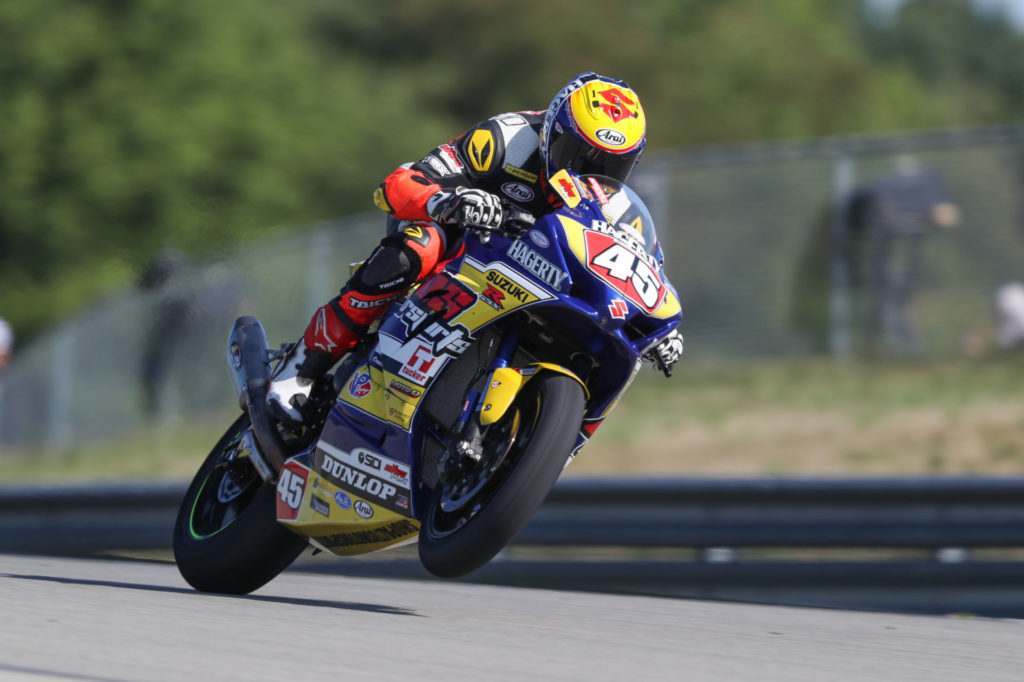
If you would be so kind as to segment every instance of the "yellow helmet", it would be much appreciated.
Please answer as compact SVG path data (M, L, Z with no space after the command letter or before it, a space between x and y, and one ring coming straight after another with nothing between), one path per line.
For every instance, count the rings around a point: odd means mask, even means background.
M549 177L560 169L567 168L579 174L599 174L625 182L645 147L646 120L638 95L623 81L588 72L576 76L555 97L547 111L541 132L540 153Z

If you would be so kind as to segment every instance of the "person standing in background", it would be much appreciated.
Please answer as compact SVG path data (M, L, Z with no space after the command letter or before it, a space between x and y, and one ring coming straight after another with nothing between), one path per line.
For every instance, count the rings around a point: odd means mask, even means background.
M1024 284L1017 282L1011 282L998 287L994 295L995 333L995 345L997 349L1004 351L1013 351L1024 347Z
M896 172L857 189L851 198L849 217L850 240L855 261L860 262L861 277L868 288L869 306L866 332L869 354L903 357L915 355L921 348L909 311L911 300L920 279L923 239L937 230L951 228L959 222L959 210L949 197L945 184L936 172L924 169L916 158L905 154L896 157Z
M4 416L4 411L3 407L4 399L4 385L3 376L5 368L9 363L13 348L14 337L12 329L7 321L0 317L0 436L3 436ZM2 438L0 438L0 449L2 449Z
M0 318L0 371L8 364L13 348L13 343L14 339L13 332L9 324L2 318Z
M152 417L159 416L165 409L165 387L171 374L172 365L184 340L194 330L196 303L192 292L186 285L186 279L192 264L186 255L174 249L167 248L161 250L142 271L138 284L143 291L150 292L155 298L151 313L151 319L144 338L140 369L140 381L142 392L142 409L146 415Z

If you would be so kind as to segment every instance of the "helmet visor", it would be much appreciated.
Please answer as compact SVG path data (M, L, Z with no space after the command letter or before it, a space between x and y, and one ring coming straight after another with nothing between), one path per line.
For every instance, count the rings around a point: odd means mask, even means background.
M580 175L598 174L624 182L628 178L640 155L641 149L623 154L618 154L600 150L571 134L555 132L552 136L549 152L549 157L556 169L569 169Z

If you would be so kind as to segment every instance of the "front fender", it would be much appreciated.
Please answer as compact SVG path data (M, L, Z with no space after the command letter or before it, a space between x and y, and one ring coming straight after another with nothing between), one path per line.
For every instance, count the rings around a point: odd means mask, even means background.
M481 403L480 422L483 427L496 422L503 416L522 388L531 379L543 371L563 374L575 380L582 387L585 396L589 401L589 391L583 381L572 371L560 365L552 363L539 362L529 364L519 368L506 367L494 370L490 378Z

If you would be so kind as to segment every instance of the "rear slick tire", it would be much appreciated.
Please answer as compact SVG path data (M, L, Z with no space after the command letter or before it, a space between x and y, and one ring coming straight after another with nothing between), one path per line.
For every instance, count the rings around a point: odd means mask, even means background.
M534 378L517 397L507 414L490 429L500 427L507 419L518 419L508 435L511 449L485 486L467 503L457 511L447 513L440 505L451 492L449 485L438 483L423 521L418 542L419 557L425 568L437 577L450 578L466 575L487 563L514 538L542 503L560 474L575 443L584 412L585 400L582 388L577 381L565 375L544 373Z
M179 508L173 535L174 556L181 576L198 591L227 594L247 594L267 583L291 564L308 545L307 539L292 532L276 521L276 487L263 481L244 457L229 463L229 456L239 448L241 439L249 427L249 416L242 415L215 446L194 478Z

